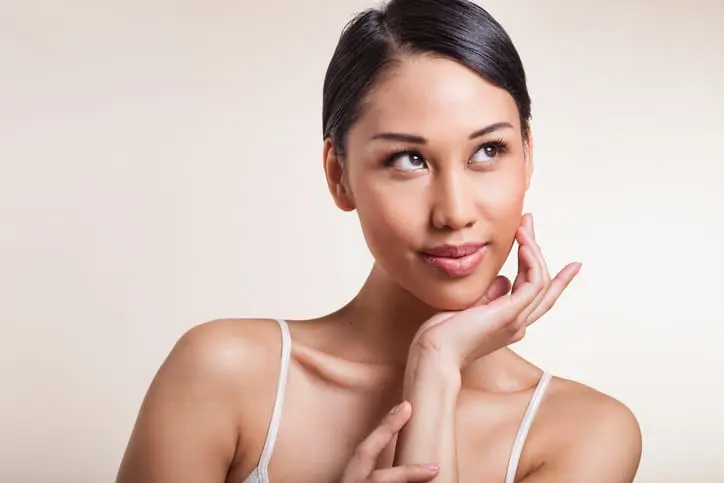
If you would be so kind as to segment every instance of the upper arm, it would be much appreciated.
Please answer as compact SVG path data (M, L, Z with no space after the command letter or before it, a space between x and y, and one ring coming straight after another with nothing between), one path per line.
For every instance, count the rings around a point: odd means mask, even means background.
M522 483L577 483L581 482L592 483L632 483L638 469L642 451L642 439L640 429L636 418L626 406L612 399L607 399L589 414L589 421L581 421L581 431L579 436L550 461L543 464L540 468L522 481Z
M197 482L220 483L225 481L229 466L234 457L238 436L238 427L235 409L238 403L239 367L243 367L244 350L225 340L218 328L205 324L189 331L177 343L158 371L144 399L117 477L117 483L176 483Z

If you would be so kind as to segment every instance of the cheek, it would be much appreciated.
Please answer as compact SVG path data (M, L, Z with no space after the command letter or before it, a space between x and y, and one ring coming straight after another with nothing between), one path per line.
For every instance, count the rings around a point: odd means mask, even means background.
M510 211L522 210L526 189L526 162L522 159L508 159L500 169L490 173L484 174L480 182L478 192L478 200L487 215L497 219L506 216Z
M526 187L524 170L516 169L500 173L499 176L493 177L486 182L485 188L479 191L478 204L482 216L490 229L490 234L497 249L499 257L506 258L514 241L516 232L519 227L524 206Z
M401 245L409 247L415 246L421 240L415 240L415 233L424 233L426 221L425 210L420 207L420 195L419 190L414 193L402 186L389 186L378 183L358 183L355 192L355 201L363 233L373 253L380 254L392 251Z
M525 180L519 176L506 175L498 178L489 180L485 185L485 187L479 191L478 202L486 218L493 222L505 222L510 220L521 214L523 208L525 196Z

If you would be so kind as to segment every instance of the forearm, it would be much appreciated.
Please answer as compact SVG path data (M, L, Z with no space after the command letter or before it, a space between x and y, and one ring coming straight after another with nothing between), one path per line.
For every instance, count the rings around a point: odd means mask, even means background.
M440 358L428 354L424 356L412 355L408 363L404 386L403 398L412 404L412 415L410 420L400 433L397 441L394 464L438 463L441 471L433 481L437 483L457 483L456 420L456 406L461 383L459 369L443 362Z

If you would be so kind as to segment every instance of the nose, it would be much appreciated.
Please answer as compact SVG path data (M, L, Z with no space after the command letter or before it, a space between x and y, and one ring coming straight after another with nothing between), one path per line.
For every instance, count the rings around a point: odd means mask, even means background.
M434 200L431 218L432 226L439 230L460 230L464 228L473 226L477 220L477 213L473 190L469 178L463 170L449 170L438 174L434 182Z

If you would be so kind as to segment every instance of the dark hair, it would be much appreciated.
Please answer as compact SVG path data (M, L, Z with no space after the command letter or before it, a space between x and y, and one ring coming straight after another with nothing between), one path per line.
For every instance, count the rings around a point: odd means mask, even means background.
M339 157L344 158L346 135L361 114L363 101L381 75L407 55L430 54L452 59L480 74L486 80L510 93L518 107L523 135L527 134L531 111L531 101L527 90L525 73L519 54L505 30L486 10L468 0L392 0L379 9L368 9L355 16L344 28L326 73L323 94L323 135L334 142Z

